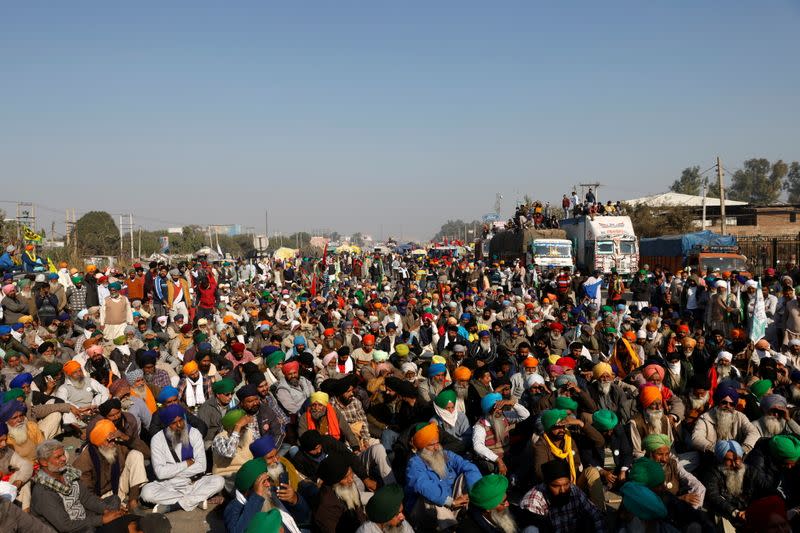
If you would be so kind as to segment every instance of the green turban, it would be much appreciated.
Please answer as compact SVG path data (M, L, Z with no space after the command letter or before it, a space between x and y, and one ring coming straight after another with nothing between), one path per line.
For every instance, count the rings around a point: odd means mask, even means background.
M9 349L5 354L4 359L6 363L13 357L15 357L19 358L21 355L20 353L12 349Z
M277 533L282 526L282 520L280 512L276 507L267 512L260 512L253 516L248 525L244 533Z
M671 448L672 442L668 436L664 434L650 434L643 439L642 444L644 449L649 452L652 452L663 447Z
M776 458L785 461L796 461L800 460L800 439L794 436L786 435L778 435L771 438L769 443L770 453Z
M161 343L162 342L158 339L149 340L147 344L148 348L152 349L160 347Z
M556 398L554 404L554 408L562 410L569 410L576 414L578 407L577 402L571 398L566 396L560 396Z
M612 327L608 327L603 331L607 334L617 334L618 332L618 330L616 328Z
M282 351L275 351L268 356L266 360L267 366L271 369L276 367L280 363L284 361L285 357L285 353Z
M454 390L450 389L441 391L436 397L435 400L436 405L443 409L445 409L450 402L456 404L457 396Z
M194 340L195 344L200 344L206 342L208 339L208 335L205 333L201 332L197 332L195 335Z
M235 388L235 383L232 379L228 378L224 378L218 381L217 381L212 384L212 389L213 393L218 394L228 394L232 393Z
M71 281L75 284L79 284L79 283L83 282L83 277L78 275L71 277Z
M221 422L222 425L225 430L230 432L238 421L245 416L245 412L241 409L234 409L229 411L222 417Z
M608 313L613 313L613 308L610 306L606 305L601 307L601 312Z
M46 376L54 377L63 370L63 366L61 363L58 363L52 362L54 363L49 363L44 366L42 372Z
M123 285L119 282L113 282L109 284L108 287L111 290L117 290L117 291L121 290L122 286Z
M647 487L642 484L634 482L628 482L623 485L620 491L623 497L622 506L632 514L642 520L648 521L658 519L664 519L667 515L667 510L660 497Z
M659 486L663 484L665 480L665 474L662 465L647 457L641 457L633 462L628 475L629 480L635 482L640 483L651 489Z
M568 415L567 411L559 409L551 409L543 412L541 416L541 422L543 427L545 431L548 431L559 422L565 419Z
M14 388L5 392L2 397L2 403L6 403L10 401L18 398L24 401L25 397L25 391L21 388Z
M508 488L509 482L505 476L497 474L490 474L479 479L473 486L469 494L470 502L480 508L488 511L494 509L503 502Z
M235 487L243 494L250 490L258 477L267 471L267 462L262 458L254 458L244 463L236 474L235 479Z
M770 380L764 379L757 381L750 386L750 390L759 400L763 397L773 385Z
M601 409L592 414L592 424L600 432L610 431L616 427L618 423L618 416L613 412L606 409Z
M127 342L127 338L124 334L113 339L113 344L117 346L123 345Z
M391 520L398 515L404 496L404 489L397 484L390 484L382 487L375 492L365 507L366 514L369 520L377 524L383 524Z

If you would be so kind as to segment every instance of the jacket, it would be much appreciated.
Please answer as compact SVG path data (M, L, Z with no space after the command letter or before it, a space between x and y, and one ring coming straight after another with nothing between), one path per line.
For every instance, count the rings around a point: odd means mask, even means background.
M407 463L404 508L409 510L414 509L418 498L421 497L437 506L446 506L452 501L452 492L456 479L460 475L464 473L469 490L482 476L477 467L471 462L452 452L444 451L446 458L446 477L442 479L425 463L419 455L414 454Z

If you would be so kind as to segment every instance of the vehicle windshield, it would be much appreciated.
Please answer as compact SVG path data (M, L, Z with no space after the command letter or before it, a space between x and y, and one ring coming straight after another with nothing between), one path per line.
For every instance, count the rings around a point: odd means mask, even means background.
M597 254L614 254L614 245L613 241L598 241L597 244Z
M571 244L562 243L564 244L556 243L533 243L533 252L534 256L541 257L571 258Z
M713 271L717 269L722 272L727 271L747 271L748 269L746 261L741 258L731 257L712 257L708 258L703 258L700 265L703 270L707 272Z
M635 253L636 246L634 241L620 241L620 253L628 255Z

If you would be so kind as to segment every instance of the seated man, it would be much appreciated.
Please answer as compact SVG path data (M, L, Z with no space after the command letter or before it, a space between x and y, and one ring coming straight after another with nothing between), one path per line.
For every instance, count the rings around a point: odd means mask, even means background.
M197 415L206 425L208 429L205 439L206 448L209 448L214 438L222 429L222 418L228 412L235 386L235 382L232 379L226 378L212 383L212 390L213 396L199 407Z
M555 459L541 465L542 477L543 482L535 486L524 495L520 503L520 508L531 513L525 516L525 521L543 531L566 532L582 531L600 533L607 531L604 516L577 486L571 482L571 468L565 460Z
M718 387L714 394L714 407L699 417L692 434L692 446L698 452L712 455L717 442L721 440L735 440L741 444L745 454L752 450L759 438L758 431L742 412L735 409L739 396L735 389L728 387Z
M735 531L743 527L746 516L745 511L752 500L757 496L761 486L760 474L756 469L744 464L743 459L744 451L738 442L731 440L717 442L715 453L718 465L707 470L704 485L707 491L705 499L705 504L708 510L714 517L719 527L725 531Z
M304 377L300 375L300 365L298 361L291 361L283 364L282 371L285 379L276 382L274 394L281 407L291 416L296 416L314 391L313 385Z
M291 458L291 462L298 472L308 479L317 480L317 471L321 462L327 455L336 454L352 469L354 473L363 483L367 490L374 491L377 487L377 481L370 478L361 460L343 443L327 435L322 435L316 430L308 430L299 437L299 451ZM291 484L291 475L289 478Z
M664 486L666 491L696 509L700 509L703 505L706 489L702 483L693 475L686 470L672 453L672 441L664 434L652 434L645 437L643 444L647 457L661 465L665 474Z
M205 475L206 467L206 458L202 434L196 429L187 425L183 408L176 403L161 408L158 412L158 417L166 426L151 439L151 462L158 481L150 482L143 487L141 493L142 500L154 503L156 512L162 508L167 512L181 508L186 511L191 511L201 504L206 508L208 499L222 490L224 486L224 478L216 475Z
M502 475L492 474L482 478L474 485L469 494L469 506L465 518L459 525L459 531L470 532L513 533L519 531L517 524L510 511L506 492L509 484L508 479Z
M101 418L92 425L89 434L89 443L75 460L74 467L82 472L81 482L98 497L108 503L118 507L123 501L129 510L135 510L139 504L138 500L141 486L148 481L144 466L144 459L141 452L117 444L116 440L128 438L119 431L111 420Z
M368 520L360 526L356 533L381 533L385 531L390 531L394 533L414 533L413 529L405 519L403 511L403 503L404 493L402 487L396 484L391 484L380 488L374 493L365 507Z
M411 440L415 453L408 462L406 470L406 507L409 511L409 515L418 530L423 531L451 527L457 524L457 515L469 502L468 492L481 477L479 470L474 464L451 452L442 450L439 439L439 430L436 422L425 425L419 425Z
M605 443L601 446L595 446L582 450L581 463L597 468L600 478L606 486L611 489L621 486L624 480L633 460L633 454L631 445L626 433L624 425L620 424L617 415L608 409L601 409L592 414L592 425L602 436Z
M31 418L35 420L44 435L45 439L50 439L61 433L61 422L63 413L71 413L75 416L81 416L81 411L75 406L54 398L49 398L40 392L32 390L33 377L28 372L17 376L11 383L11 389L19 387L25 392L24 400L29 409ZM54 366L46 370L54 371ZM57 364L60 373L61 365Z
M253 457L263 459L267 465L267 472L273 485L279 487L283 484L287 484L293 491L297 491L300 478L297 471L292 463L285 457L279 455L274 440L271 435L264 435L249 445L249 449Z
M16 488L17 494L17 499L20 503L23 510L29 513L30 503L31 486L28 482L33 474L33 463L23 458L7 445L8 426L4 423L0 422L0 478L6 480Z
M230 492L233 488L234 477L244 463L253 458L249 448L250 444L254 441L253 430L248 426L254 417L248 415L241 409L234 409L222 416L222 424L223 430L214 437L211 447L212 457L212 473L224 477L226 490Z
M770 438L776 435L784 434L800 437L800 425L790 417L787 401L785 397L777 394L769 394L762 398L760 404L763 416L753 423L761 438Z
M65 382L57 389L55 396L80 409L84 409L88 407L94 408L109 399L108 389L93 378L86 378L80 364L74 360L70 360L64 365L63 370L66 377ZM63 422L79 429L84 430L86 426L85 422L71 413L64 413Z
M523 405L512 400L503 400L501 393L493 392L484 396L481 401L481 406L484 414L473 427L472 444L479 461L480 470L490 473L496 472L505 476L510 468L505 462L510 462L511 454L509 454L511 446L510 433L518 421L523 421L529 417L530 413Z
M313 513L313 522L317 530L332 533L349 533L358 529L366 520L366 516L360 493L355 482L355 477L352 470L343 459L334 454L327 457L321 462L317 472L318 476L322 483L319 493L318 504Z
M27 419L26 415L27 411L26 405L18 399L8 399L4 404L0 405L0 423L6 423L8 428L7 444L12 449L21 457L33 463L36 461L36 447L45 440L41 431L35 422Z
M38 445L36 453L40 468L35 475L32 493L31 514L51 526L58 532L91 531L103 525L113 526L113 522L125 520L125 512L116 507L106 504L80 481L81 471L69 466L63 444L54 440L48 440Z
M267 463L260 458L254 458L244 463L235 476L235 497L229 502L224 511L224 520L229 533L242 532L249 528L253 518L258 512L268 512L274 508L280 513L284 531L299 533L300 529L297 524L306 524L310 522L311 510L303 498L287 485L276 485L269 476Z

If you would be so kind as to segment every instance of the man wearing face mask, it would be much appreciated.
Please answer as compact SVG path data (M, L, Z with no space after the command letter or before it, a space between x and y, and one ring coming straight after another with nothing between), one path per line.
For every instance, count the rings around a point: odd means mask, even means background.
M667 362L663 382L664 386L667 387L676 394L682 395L686 392L688 385L694 374L692 363L679 351L667 353L666 358ZM687 345L693 348L695 344L694 339L684 338L683 349L685 350Z

